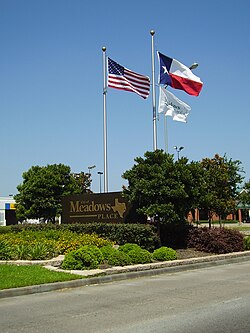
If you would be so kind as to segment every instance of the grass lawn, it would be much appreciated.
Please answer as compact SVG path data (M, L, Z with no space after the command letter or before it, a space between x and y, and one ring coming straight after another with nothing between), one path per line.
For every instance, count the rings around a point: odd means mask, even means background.
M212 226L213 224L215 225L220 224L224 225L223 224L225 225L226 223L227 225L234 224L238 224L238 221L234 220L220 220L222 221L217 220L215 221L211 221ZM200 224L208 224L208 220L201 220L197 222ZM194 223L195 225L195 222Z
M28 266L19 266L15 265L1 264L0 267L0 290L5 289L21 287L48 283L66 281L83 278L80 276L67 273L50 271L43 267L38 265Z
M231 227L231 229L234 229L240 231L250 231L250 225L248 226L241 225L239 226Z

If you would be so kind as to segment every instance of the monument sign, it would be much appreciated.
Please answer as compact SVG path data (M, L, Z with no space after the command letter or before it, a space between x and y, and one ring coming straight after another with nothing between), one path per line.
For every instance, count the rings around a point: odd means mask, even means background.
M106 222L113 223L133 223L144 222L146 219L146 217L137 214L135 207L129 204L127 200L122 196L122 192L111 192L107 193L95 194L90 194L72 195L63 197L62 202L62 218L61 222L64 224L73 223Z

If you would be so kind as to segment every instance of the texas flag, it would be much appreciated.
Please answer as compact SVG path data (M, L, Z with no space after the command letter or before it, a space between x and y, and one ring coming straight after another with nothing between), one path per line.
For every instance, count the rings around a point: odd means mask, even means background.
M202 88L203 83L201 82L200 78L193 74L191 70L187 67L178 61L174 59L168 57L158 52L158 56L160 65L160 74L159 83L161 84L168 85L173 88L183 90L191 95L198 96Z

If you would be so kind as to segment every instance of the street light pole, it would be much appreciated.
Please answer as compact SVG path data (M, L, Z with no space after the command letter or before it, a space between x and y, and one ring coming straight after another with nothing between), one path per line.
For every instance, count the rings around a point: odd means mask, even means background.
M177 158L179 161L179 154L182 149L184 149L184 147L182 146L178 148L177 146L174 146L174 150L175 148L177 152Z
M182 146L180 147L174 146L174 150L175 148L177 152L177 158L179 161L179 157L180 151L184 149L184 147ZM196 69L199 65L199 64L195 62L196 63L194 63L188 68L191 70Z
M103 174L103 172L98 171L98 173L100 177L100 193L102 193L102 189L101 185L102 181L101 183L101 177Z
M91 175L90 170L96 167L94 164L93 166L89 166L88 168L89 172L88 171L89 175Z
M89 177L91 176L90 170L91 170L97 166L93 165L91 166L89 166L88 169L89 173L88 171ZM90 183L90 191L91 189L91 181Z

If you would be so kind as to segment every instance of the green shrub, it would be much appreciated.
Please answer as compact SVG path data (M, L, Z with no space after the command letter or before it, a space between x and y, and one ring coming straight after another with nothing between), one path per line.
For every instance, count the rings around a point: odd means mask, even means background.
M8 243L11 250L11 255L8 255L9 259L20 259L24 260L33 259L49 259L60 254L65 254L73 250L75 250L85 245L95 245L99 247L109 244L112 245L113 243L94 234L91 235L87 234L78 234L68 230L53 230L51 229L39 231L29 230L25 229L22 231L11 233L0 234L0 240Z
M141 249L133 249L127 253L130 258L132 263L135 264L143 264L152 262L152 255L149 251L139 248Z
M35 232L39 231L58 230L62 230L61 225L57 224L47 223L48 224L43 223L35 224L28 224L24 223L26 224L20 224L8 226L11 228L11 232L13 233L17 233L23 231L31 231Z
M57 241L63 236L61 235L66 235L67 231L65 230L61 230L50 229L46 230L42 231L44 230L42 230L38 232L36 230L36 233L43 235L44 238ZM69 233L71 234L70 231Z
M162 247L155 250L154 251L152 256L153 258L153 260L160 261L164 261L173 260L177 259L177 255L176 251L171 248L166 247Z
M243 242L245 251L246 250L250 250L250 236L245 236Z
M54 246L50 244L33 242L30 244L27 242L19 242L21 243L13 247L13 255L12 259L21 260L39 260L50 259L56 256L57 255L56 251L55 246Z
M148 251L144 249L142 249L139 245L131 243L126 243L118 248L118 252L120 252L126 254L130 259L128 264L141 264L148 263L152 262L152 254Z
M0 229L0 234L3 234L11 232L11 227L9 226L1 226Z
M78 234L68 230L65 230L61 232L61 237L58 239L57 244L57 248L59 253L62 254L66 254L73 250L75 250L83 246L88 245L94 245L98 247L99 248L106 245L113 245L113 242L110 241L106 239L104 239L95 234Z
M122 245L126 243L135 243L148 251L152 251L159 246L160 242L157 233L156 227L152 225L136 224L137 223L130 224L126 224L102 223L96 222L94 223L90 223L64 224L60 225L56 224L34 224L14 225L9 228L12 233L18 233L25 230L25 231L34 232L40 231L47 232L51 231L51 236L56 235L52 232L57 231L71 231L77 234L95 234L102 238L110 240L118 244Z
M111 246L105 246L101 248L100 249L104 258L104 262L108 264L108 265L117 266L121 266L128 265L132 263L130 258L128 254L122 251L120 251Z
M132 264L132 261L130 257L127 253L116 250L114 250L108 257L107 263L110 265L115 266L123 266Z
M121 266L133 264L140 264L152 262L152 254L148 251L144 249L142 249L139 245L130 243L126 243L126 244L120 246L117 250L113 248L107 247L101 248L101 250L103 254L106 261L109 265L116 266L118 265Z
M106 261L108 261L109 256L112 255L112 254L117 252L117 250L111 245L107 245L102 247L101 246L100 250L103 256L103 260Z
M125 244L120 246L118 250L124 252L124 253L128 253L132 250L141 250L141 247L139 245L131 243L127 243Z
M159 246L159 238L157 235L156 227L151 225L137 224L124 224L102 223L89 223L85 224L77 224L61 225L61 228L65 228L74 232L79 233L85 233L90 234L95 233L100 237L108 239L115 242L120 245L128 243L136 243L141 247L149 251L153 251L157 247Z
M5 241L0 239L0 260L10 260L12 257L13 256L11 247L8 242Z
M76 252L80 250L76 250L71 252L70 252L67 254L66 254L64 259L61 265L62 270L63 269L70 270L80 270L85 269L85 268L83 260L85 259L80 260L79 257Z
M70 252L66 255L62 264L62 268L65 269L75 270L94 269L98 268L99 264L103 262L103 257L102 253L98 247L93 245L85 245L77 250Z
M32 260L38 260L47 259L50 252L48 248L45 244L41 243L38 243L31 247L29 255Z
M19 244L21 245L16 245L14 249L14 256L16 260L29 260L30 258L30 253L31 249L29 245L25 244Z

